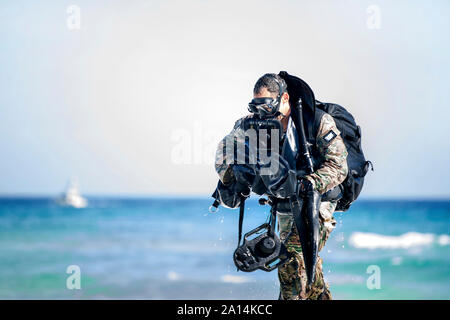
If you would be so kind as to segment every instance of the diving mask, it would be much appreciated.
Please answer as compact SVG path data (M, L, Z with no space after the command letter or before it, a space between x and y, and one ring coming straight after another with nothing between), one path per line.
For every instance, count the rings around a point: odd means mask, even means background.
M274 117L278 115L282 96L286 90L282 83L281 83L275 78L274 80L276 81L279 87L279 92L277 98L275 99L271 97L254 98L248 105L249 112L253 113L258 116L262 119Z

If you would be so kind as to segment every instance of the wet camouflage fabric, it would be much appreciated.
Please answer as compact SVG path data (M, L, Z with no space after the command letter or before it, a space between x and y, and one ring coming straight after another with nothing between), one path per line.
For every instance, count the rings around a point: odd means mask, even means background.
M328 285L324 280L322 265L322 259L318 257L316 268L316 275L314 283L309 287L307 287L307 279L300 241L298 233L294 223L292 213L277 213L279 223L278 223L280 238L285 244L288 251L292 253L291 259L285 264L278 268L278 274L280 285L280 298L284 300L331 300L332 298ZM336 205L334 202L322 202L320 208L320 229L319 252L322 250L332 230L335 228L336 222L333 215Z
M236 120L233 130L219 142L216 152L215 163L215 169L218 174L220 179L225 186L231 183L233 179L233 174L230 166L234 161L234 153L226 152L226 146L229 146L235 144L239 141L245 141L245 135L244 131L241 127L241 123L246 117Z
M322 194L342 183L346 178L348 171L347 161L346 161L348 153L342 138L333 118L328 114L323 114L317 135L317 146L321 155L323 163L321 167L312 174L305 177L313 183L316 190L317 190ZM331 137L330 141L326 140Z

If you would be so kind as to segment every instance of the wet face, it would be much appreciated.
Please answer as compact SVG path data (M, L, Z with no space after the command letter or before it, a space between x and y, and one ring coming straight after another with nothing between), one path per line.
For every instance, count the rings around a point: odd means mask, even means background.
M287 117L290 115L290 111L289 96L287 92L285 92L282 97L279 110L283 115ZM268 91L267 88L263 87L258 94L254 94L254 98L271 98L276 99L278 95L277 93L273 93Z

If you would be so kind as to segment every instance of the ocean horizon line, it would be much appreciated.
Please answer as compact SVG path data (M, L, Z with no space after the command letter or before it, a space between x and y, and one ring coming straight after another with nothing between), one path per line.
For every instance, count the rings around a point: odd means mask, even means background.
M208 194L131 194L91 194L87 193L82 196L91 200L170 200L203 200L210 199L212 202L213 198ZM396 202L400 201L405 202L450 202L450 197L440 196L427 196L419 197L413 195L409 196L362 196L356 201L369 202ZM8 194L0 194L0 201L5 200L46 200L57 199L60 194L38 194L26 193ZM249 200L256 200L262 196L254 195Z

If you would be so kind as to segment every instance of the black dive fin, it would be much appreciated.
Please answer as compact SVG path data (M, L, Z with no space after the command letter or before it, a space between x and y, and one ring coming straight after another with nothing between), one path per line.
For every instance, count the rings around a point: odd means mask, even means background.
M319 227L320 229L319 218L320 194L315 190L309 192L303 200L303 206L292 207L294 215L294 221L299 235L308 281L308 285L312 284L315 279L315 272L318 253L319 237Z

